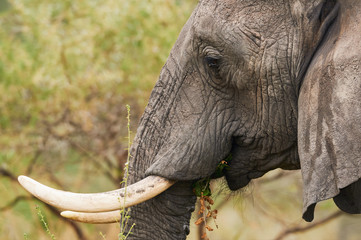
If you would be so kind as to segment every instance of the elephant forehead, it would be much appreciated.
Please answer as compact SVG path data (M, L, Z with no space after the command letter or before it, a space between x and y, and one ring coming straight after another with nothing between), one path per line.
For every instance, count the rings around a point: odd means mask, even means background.
M218 36L214 34L221 32L221 36L226 39L230 39L249 33L253 36L255 35L260 38L276 38L279 32L285 32L285 29L288 29L292 27L292 12L295 8L300 11L302 4L298 1L297 1L291 5L283 3L286 1L265 1L243 0L209 0L201 2L195 16L194 28L197 34L203 37L213 38ZM288 25L286 28L283 26Z
M196 22L198 22L201 29L210 25L210 24L217 25L231 24L245 22L253 16L251 15L261 15L259 9L261 6L253 1L248 1L226 0L213 0L209 1L202 1L197 12L196 17ZM257 20L258 18L262 16L258 16Z

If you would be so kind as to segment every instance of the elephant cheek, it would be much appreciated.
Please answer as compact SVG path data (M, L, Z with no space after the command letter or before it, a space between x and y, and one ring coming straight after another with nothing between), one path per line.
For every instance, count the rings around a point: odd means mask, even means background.
M185 143L177 145L174 149L174 147L167 148L167 150L161 151L159 155L156 156L155 161L146 171L146 176L151 175L155 175L164 177L170 179L181 181L188 181L197 179L209 176L213 173L217 165L217 161L214 161L214 163L204 163L203 159L212 159L212 157L207 158L203 152L196 150L190 152L188 144ZM197 150L197 143L192 146Z
M297 151L297 147L294 143L278 152L272 153L266 152L262 153L261 149L247 149L243 147L238 146L234 144L232 151L232 158L229 164L229 169L225 173L226 178L228 185L231 190L236 190L240 188L244 187L253 179L258 178L262 176L266 173L272 170L277 168L288 169L299 169L299 160Z
M228 186L230 189L230 190L234 191L244 187L249 183L251 179L246 175L239 176L233 175L228 173L228 175L226 172L226 178Z
M228 185L231 190L237 190L246 186L253 178L257 178L263 175L266 172L255 171L255 167L253 166L253 162L249 159L252 159L251 154L246 150L235 145L234 144L232 151L232 158L229 164L229 168L226 170L225 175Z
M242 174L237 171L227 171L225 174L226 180L229 187L232 191L234 191L244 187L247 186L252 179L258 178L264 175L267 172L264 172L256 171Z
M210 122L201 128L195 124L188 124L188 131L184 131L184 127L180 127L173 131L167 142L163 144L156 156L155 155L154 161L146 171L146 175L155 175L164 177L169 179L183 181L189 181L207 177L213 174L217 167L218 163L228 155L231 149L231 139L224 136L228 134L216 134L215 125Z

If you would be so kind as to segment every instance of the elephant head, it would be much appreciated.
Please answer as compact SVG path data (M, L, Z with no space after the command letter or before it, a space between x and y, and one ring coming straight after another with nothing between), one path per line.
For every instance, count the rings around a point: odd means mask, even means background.
M137 204L131 208L131 221L137 224L130 239L185 239L189 231L189 221L196 199L192 190L192 184L195 180L211 176L219 162L231 154L229 168L223 173L231 190L236 190L247 185L251 179L257 178L274 168L297 169L301 166L305 183L305 203L304 218L312 221L314 205L318 202L334 196L340 207L351 212L359 212L359 208L349 204L356 198L354 189L361 189L353 185L361 176L360 147L360 81L357 74L361 48L349 55L344 49L360 42L353 34L358 27L357 22L348 12L353 4L352 16L360 16L357 11L361 5L357 0L343 1L339 3L335 0L277 0L273 1L249 0L201 0L182 30L152 92L147 106L140 122L134 142L130 151L129 181L133 184L128 192L129 206ZM124 190L95 196L79 195L51 190L25 177L20 177L20 181L36 196L62 209L83 212L98 212L115 210L120 207L118 198L125 195ZM81 213L67 212L62 215L85 221L105 222L109 213ZM138 187L142 180L147 178L149 188ZM112 206L107 208L108 197L112 198ZM143 195L148 192L152 195L147 197ZM42 192L43 187L49 192Z

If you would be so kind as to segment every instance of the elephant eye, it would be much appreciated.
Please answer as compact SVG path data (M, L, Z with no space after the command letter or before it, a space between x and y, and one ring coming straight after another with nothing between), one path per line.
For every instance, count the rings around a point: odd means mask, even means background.
M219 65L220 59L212 57L207 57L209 56L205 57L205 61L209 68L216 69L220 68L219 67Z

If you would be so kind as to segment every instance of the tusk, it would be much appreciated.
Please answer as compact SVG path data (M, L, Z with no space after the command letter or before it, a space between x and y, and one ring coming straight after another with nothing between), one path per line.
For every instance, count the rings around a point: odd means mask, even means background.
M156 196L172 186L176 182L157 176L150 176L140 181L125 188L119 189L112 191L100 193L77 193L62 191L48 187L26 176L19 176L18 179L19 183L29 192L36 197L48 204L61 209L79 212L89 212L93 213L98 212L106 212L128 207L135 205L150 199Z
M77 212L69 211L65 211L61 212L61 216L76 221L85 223L100 224L113 223L120 222L121 217L121 213L120 209L115 211L105 212L91 213Z

